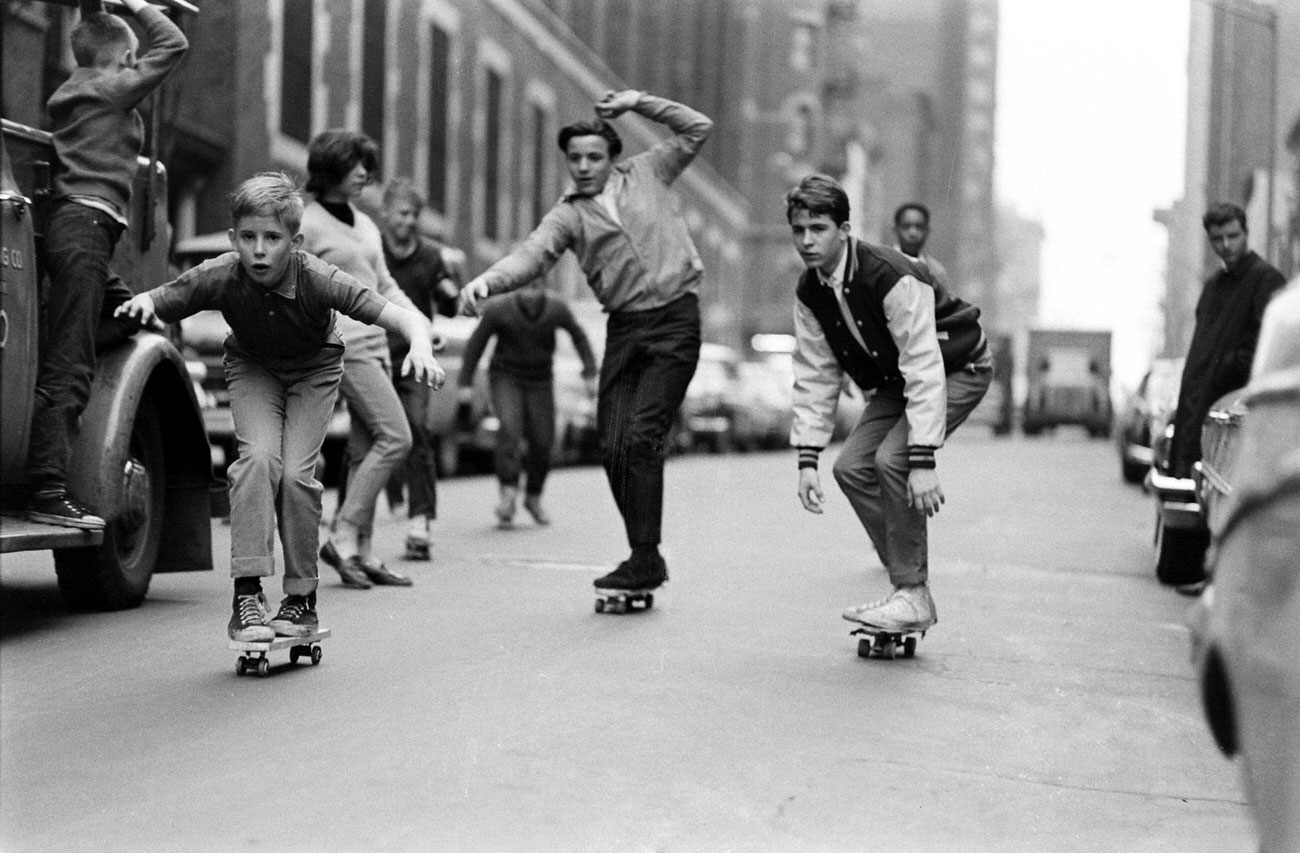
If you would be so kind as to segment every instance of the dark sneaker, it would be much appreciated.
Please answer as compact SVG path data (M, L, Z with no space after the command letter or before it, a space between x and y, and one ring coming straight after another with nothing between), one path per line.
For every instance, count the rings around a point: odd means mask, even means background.
M410 578L390 570L379 560L354 557L349 559L348 564L358 566L366 578L375 585L412 586L413 582Z
M668 580L668 574L665 560L661 555L657 555L646 564L635 567L641 589L656 589Z
M409 532L405 541L405 550L404 559L414 561L427 561L431 559L430 543L427 535L419 535Z
M597 589L607 589L628 590L633 589L637 580L633 573L630 561L626 560L619 564L617 568L606 575L596 579L593 583Z
M301 637L309 635L316 631L319 624L315 608L316 598L315 593L308 595L289 595L282 601L278 613L268 624L276 636Z
M365 572L359 568L359 558L352 558L347 561L343 560L332 542L327 541L320 549L319 554L322 561L336 570L340 576L344 585L350 588L361 589L368 589L373 585L367 577ZM357 564L353 565L353 560L358 560Z
M93 514L72 497L66 494L47 496L37 496L30 499L26 507L26 518L41 523L74 528L93 530L102 530L105 526L105 520Z
M551 518L542 505L540 495L526 495L523 502L524 507L538 525L549 525L551 522Z
M228 626L228 632L230 639L240 642L269 642L275 638L275 631L264 622L266 613L264 599L261 595L235 595L233 602L233 614Z

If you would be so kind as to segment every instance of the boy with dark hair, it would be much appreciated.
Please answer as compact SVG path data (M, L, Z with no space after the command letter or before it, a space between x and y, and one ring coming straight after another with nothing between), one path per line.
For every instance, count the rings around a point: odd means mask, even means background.
M32 494L25 511L30 520L86 529L103 529L104 521L66 492L67 469L80 417L86 406L96 366L96 335L100 322L132 294L108 267L115 245L129 225L131 191L144 138L144 124L135 109L180 62L189 45L180 30L158 9L141 0L124 0L123 4L143 24L151 48L137 58L138 39L128 24L105 12L88 15L72 30L71 47L78 66L47 102L59 167L53 178L53 204L45 227L44 262L49 277L29 451Z
M463 287L460 295L462 312L474 314L481 299L518 288L546 273L567 249L574 252L594 293L608 313L606 345L600 373L597 417L604 469L624 523L632 554L612 572L594 581L598 590L648 591L659 587L669 576L660 550L666 437L698 363L701 325L698 294L704 269L671 186L693 160L712 130L713 120L688 106L635 90L608 93L594 106L598 119L577 122L562 129L557 137L573 184L519 248ZM628 111L667 125L673 134L646 151L616 163L623 144L608 122Z
M335 331L336 312L404 335L410 347L401 372L438 388L446 377L431 352L426 323L415 312L399 308L342 271L300 250L303 202L292 181L281 173L263 173L243 183L232 197L230 241L234 250L188 271L173 282L137 296L117 309L117 313L147 321L155 317L171 323L204 309L220 310L232 330L225 343L225 365L239 454L230 467L232 563L235 593L228 632L231 639L247 642L267 641L276 636L306 636L317 627L316 595L318 575L316 558L323 486L315 478L316 462L331 418L342 372L343 342ZM275 575L273 540L278 529L285 561L284 598L276 617L266 622L260 578Z
M945 499L936 472L935 453L982 399L991 381L992 361L976 308L951 295L920 266L896 250L865 244L850 237L848 195L832 178L812 174L787 195L787 215L796 249L807 268L797 284L794 316L797 346L794 356L794 418L790 441L798 450L798 497L806 510L821 514L824 497L817 468L819 455L830 440L839 393L846 374L864 391L875 391L833 465L833 473L868 534L894 585L894 591L880 600L845 610L844 618L880 630L903 633L926 630L938 621L928 583L927 517L936 514Z
M1191 478L1193 465L1201 458L1201 425L1216 399L1247 384L1266 305L1286 281L1280 272L1248 247L1247 217L1243 209L1229 202L1212 205L1203 216L1203 225L1212 249L1224 265L1206 281L1195 311L1196 323L1184 365L1174 423L1174 432L1170 455L1173 476Z
M947 271L938 260L924 253L930 232L931 214L927 206L919 202L906 202L897 208L894 215L895 248L914 261L925 267L932 277L946 287L949 283Z
M423 197L408 178L396 178L386 186L383 197L383 254L390 274L415 307L431 322L438 312L454 317L459 289L451 276L438 246L420 234L417 225L424 203ZM426 425L430 394L427 386L394 372L393 381L405 412L412 436L412 446L403 470L390 479L390 501L395 487L399 499L403 480L408 490L408 526L405 545L406 559L425 560L430 559L430 527L437 510L437 469L433 440ZM393 365L400 365L405 354L405 340L389 334L389 346Z

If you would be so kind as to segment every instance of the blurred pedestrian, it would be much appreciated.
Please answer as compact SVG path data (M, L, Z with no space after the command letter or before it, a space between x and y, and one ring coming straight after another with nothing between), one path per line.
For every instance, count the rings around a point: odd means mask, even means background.
M419 233L418 222L425 200L409 179L397 178L386 186L383 198L383 252L390 274L417 309L433 324L435 313L455 313L459 289L449 272L439 247ZM388 483L390 504L400 503L402 482L407 488L408 527L405 542L406 559L425 560L430 559L430 528L437 511L437 469L434 442L427 425L430 391L428 386L394 372L392 378L405 412L412 439L412 447L403 468L394 472ZM400 365L405 355L406 343L400 336L389 334L391 364ZM434 324L434 338L439 338Z
M345 585L363 590L373 584L411 586L412 579L393 571L370 553L377 497L382 492L393 470L403 464L413 443L404 408L393 385L388 342L384 331L340 316L337 329L346 347L340 389L350 414L348 487L335 514L329 539L321 548L320 557L339 573ZM353 205L374 177L378 166L377 147L366 135L342 128L319 133L309 144L307 193L312 196L303 214L304 249L342 270L400 307L420 313L391 276L385 261L381 233L372 219ZM426 320L426 337L432 336Z
M481 320L466 344L459 381L461 401L470 401L477 365L491 337L497 337L489 368L489 379L493 408L499 421L494 458L500 498L495 513L502 527L512 524L520 489L520 477L524 474L524 508L539 525L551 523L540 499L550 467L555 435L556 418L554 398L553 365L557 329L564 329L570 336L583 364L582 375L593 398L596 393L597 364L587 336L564 300L547 293L538 279L511 294L487 300ZM520 441L528 447L521 459Z
M930 233L931 212L927 206L919 202L907 202L897 208L894 215L895 248L928 271L933 279L946 288L950 286L950 280L946 269L941 262L924 252Z
M819 456L831 438L838 399L846 375L864 391L875 391L833 465L833 474L867 532L895 589L882 599L845 610L843 617L877 629L902 633L924 631L938 621L929 584L927 522L945 500L936 471L936 453L950 433L961 425L987 392L992 376L992 357L979 321L979 309L953 296L922 267L899 252L850 238L848 195L832 178L811 174L787 195L787 215L796 249L807 268L797 284L794 317L797 345L794 356L794 419L790 441L798 450L798 497L806 510L821 514L824 497L817 468Z
M647 590L658 588L669 576L660 551L666 437L697 364L700 346L700 316L698 296L703 266L670 186L698 154L713 125L712 119L682 104L634 90L607 93L595 106L597 117L562 127L557 140L574 183L521 246L466 285L461 294L461 309L472 314L487 296L512 290L544 274L566 249L574 252L593 291L608 313L606 346L600 374L597 420L604 465L616 504L623 518L632 554L612 572L594 581L598 589ZM673 134L647 151L619 163L622 141L609 121L630 110L668 126Z
M1171 474L1176 477L1190 478L1194 463L1200 459L1202 423L1216 399L1247 384L1266 305L1285 282L1280 272L1248 247L1247 217L1243 209L1232 203L1213 204L1202 218L1211 247L1224 266L1207 279L1195 309L1195 326L1184 365L1174 422L1174 432L1170 453Z

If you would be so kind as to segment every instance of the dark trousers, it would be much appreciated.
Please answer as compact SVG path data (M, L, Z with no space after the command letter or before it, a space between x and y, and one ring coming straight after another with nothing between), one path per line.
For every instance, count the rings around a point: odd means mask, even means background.
M123 227L104 212L75 203L64 202L56 204L48 221L45 242L45 266L50 280L43 307L43 323L29 454L29 468L33 488L38 492L60 491L65 487L70 456L80 417L86 405L96 367L96 352L102 317L130 298L132 293L109 269L110 259Z
M406 461L403 473L408 492L408 518L426 517L436 519L437 497L437 480L436 457L427 425L427 418L431 389L426 384L416 381L412 376L400 377L401 358L394 358L394 382L411 430L412 447ZM449 436L447 440L455 440Z
M496 476L502 485L517 486L522 472L525 478L525 490L528 495L540 495L549 473L555 434L555 406L552 380L536 381L521 380L504 373L492 372L489 377L492 403L499 422L494 458ZM528 446L521 459L520 441Z
M690 294L662 307L646 311L613 313L608 319L605 352L601 369L597 416L603 463L616 504L624 520L628 541L632 547L659 545L661 533L666 438L696 368L700 347L700 314L697 296Z

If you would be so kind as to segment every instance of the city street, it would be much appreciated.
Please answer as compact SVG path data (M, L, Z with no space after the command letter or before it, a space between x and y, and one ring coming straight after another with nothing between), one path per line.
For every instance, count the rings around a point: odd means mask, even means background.
M1070 432L1041 439L995 439L972 425L938 455L947 504L931 526L931 573L940 620L911 660L860 660L841 609L883 595L888 581L829 471L834 449L821 462L828 512L816 517L799 508L793 454L676 457L669 463L665 553L673 577L648 613L595 614L590 582L624 555L623 531L599 468L556 470L546 493L555 524L494 530L495 481L486 476L443 482L432 564L400 562L404 520L380 506L376 553L416 579L414 588L345 589L325 567L318 608L330 637L320 666L293 665L278 651L269 678L237 678L224 631L230 610L229 527L214 523L217 573L157 576L142 609L113 614L69 614L61 607L49 554L6 554L0 581L0 847L7 853L98 851L650 850L1145 851L1244 853L1257 849L1234 766L1217 752L1203 720L1191 674L1185 615L1191 601L1157 585L1152 568L1150 498L1121 483L1113 445Z

